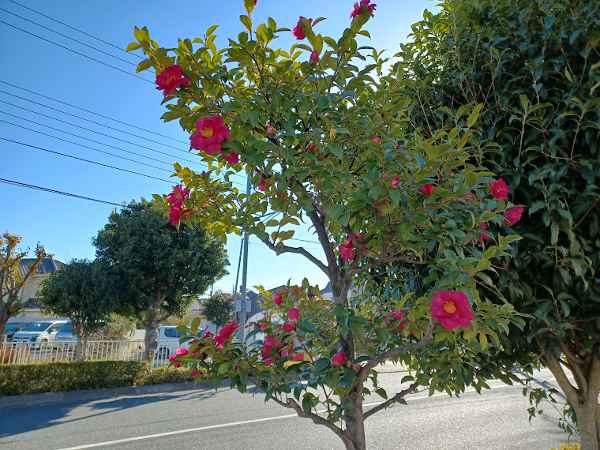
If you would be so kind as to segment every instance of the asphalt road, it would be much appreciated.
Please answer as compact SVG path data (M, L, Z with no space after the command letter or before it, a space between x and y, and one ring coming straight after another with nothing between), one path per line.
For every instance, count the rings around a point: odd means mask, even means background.
M77 401L24 408L11 407L0 410L0 450L54 450L94 448L131 450L248 449L343 449L337 437L328 430L294 416L291 411L270 402L265 404L261 393L242 394L227 389L218 391L200 389L165 393L115 397L92 401ZM417 394L408 399L408 406L397 406L370 417L366 425L368 446L373 449L479 449L504 449L547 450L568 439L557 429L555 412L549 406L543 415L529 423L526 409L528 404L519 387L508 387L500 383L492 383L492 389L482 394L467 392L459 399L437 394L433 397ZM382 374L381 379L386 386L397 386L401 374Z

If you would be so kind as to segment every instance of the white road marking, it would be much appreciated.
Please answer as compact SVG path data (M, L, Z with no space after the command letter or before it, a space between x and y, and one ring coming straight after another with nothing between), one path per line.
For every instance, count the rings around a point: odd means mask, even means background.
M288 414L279 416L267 417L258 419L254 419L207 426L173 431L153 434L102 442L59 449L57 450L80 450L114 445L119 444L139 441L189 433L212 430L242 425L258 423L299 417L295 414ZM440 397L449 397L444 393L440 393L430 396L425 393L425 395L411 396L408 400L417 400ZM508 386L503 383L497 386L495 385L490 386L490 390L502 388L513 388L516 386ZM363 403L363 407L375 406L384 402L382 401ZM473 388L465 390L465 393L476 392Z

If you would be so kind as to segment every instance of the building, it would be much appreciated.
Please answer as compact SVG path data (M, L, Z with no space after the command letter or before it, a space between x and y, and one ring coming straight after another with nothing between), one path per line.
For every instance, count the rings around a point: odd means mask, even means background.
M41 263L34 274L28 278L20 292L20 301L24 306L24 310L12 320L30 320L45 317L41 310L40 306L37 299L38 292L43 281L47 279L51 274L61 269L65 264L51 257L46 257ZM36 260L32 258L25 258L21 260L21 270L23 274L27 272L29 268Z

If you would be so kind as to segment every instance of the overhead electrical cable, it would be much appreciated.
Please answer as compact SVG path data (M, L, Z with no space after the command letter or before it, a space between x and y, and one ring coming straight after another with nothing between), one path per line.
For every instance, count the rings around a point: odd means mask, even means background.
M121 51L127 54L138 58L143 60L143 57L137 54L128 52L121 47L113 43L103 39L88 32L68 24L58 19L52 17L37 10L27 6L14 0L7 0L10 2L21 7L22 8L39 15L49 20L53 21L62 25L70 29L80 33L105 44Z
M117 66L110 64L64 45L31 32L27 30L12 24L0 19L0 23L4 25L12 28L56 46L102 65L113 69L150 84L155 85L154 81L136 74L123 69Z
M59 156L69 158L88 163L123 172L140 176L147 178L164 182L173 185L172 181L150 175L144 173L131 170L93 160L88 159L75 156L42 147L29 144L0 136L1 140L23 146L28 148L42 151Z

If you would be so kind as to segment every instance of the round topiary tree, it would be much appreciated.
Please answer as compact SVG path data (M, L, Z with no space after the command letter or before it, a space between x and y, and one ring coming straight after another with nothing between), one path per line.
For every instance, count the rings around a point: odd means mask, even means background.
M218 291L203 301L202 302L202 314L206 320L215 324L217 330L227 323L230 320L234 310L233 297L232 295Z
M510 262L499 273L497 298L505 297L528 318L525 329L511 331L508 358L512 360L533 355L552 371L576 420L584 449L599 450L600 444L600 210L600 3L575 0L455 0L443 2L438 14L426 14L423 21L413 27L414 41L403 46L395 69L409 103L410 119L419 133L434 137L436 128L458 113L466 114L473 104L483 104L479 121L473 129L471 157L503 177L511 188L507 195L514 203L528 205L524 218L515 229L524 237ZM539 390L532 398L537 401L546 394Z
M492 259L505 256L510 242L519 238L510 231L514 217L505 215L510 203L488 187L494 174L470 162L468 144L479 109L472 109L467 124L449 122L427 138L406 132L408 113L395 75L386 72L381 52L357 42L370 34L362 28L376 11L376 4L362 0L353 7L349 26L337 40L316 32L322 19L299 18L292 30L278 27L273 17L255 27L251 17L256 1L247 0L240 20L245 29L222 50L215 46L215 26L210 27L202 38L180 40L177 48L167 49L152 40L147 28L136 28L129 50L142 48L147 57L137 69L155 68L167 111L163 120L177 120L190 135L192 145L208 164L208 171L199 173L177 164L175 170L182 183L164 199L172 223L199 223L216 234L250 232L277 254L296 253L316 265L331 280L333 301L324 300L308 281L271 293L259 288L265 300L266 318L257 324L258 344L249 347L232 339L238 324L229 322L214 336L195 337L198 323L189 330L191 346L178 352L176 364L187 364L211 379L229 378L234 386L243 391L250 382L263 389L268 398L335 432L349 449L366 449L364 420L395 403L406 403L405 397L422 386L450 393L462 392L469 383L481 389L490 373L479 370L478 360L500 345L499 336L511 322L518 322L510 305L497 306L481 297L476 284L490 282L485 272L493 269ZM373 286L381 286L378 271L399 264L418 269L423 278L418 290L408 285L384 300ZM389 393L378 384L376 366L388 360L402 361L412 372L403 391ZM293 241L296 228L311 225L323 255L313 253ZM230 178L243 172L257 190L247 194L237 189ZM278 35L291 31L298 42L286 50L272 46ZM385 398L379 405L365 411L362 401L373 392ZM404 278L390 276L385 283L397 286Z

